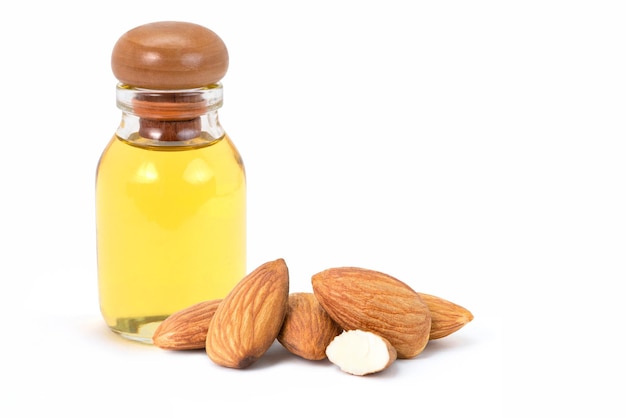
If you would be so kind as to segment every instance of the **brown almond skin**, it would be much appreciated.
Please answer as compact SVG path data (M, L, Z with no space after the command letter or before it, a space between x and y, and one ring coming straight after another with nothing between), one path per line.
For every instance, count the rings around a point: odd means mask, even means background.
M313 293L303 292L289 294L287 313L277 340L291 353L308 360L322 360L326 358L326 348L335 337L340 334L343 330L328 314L322 307Z
M210 322L222 300L216 298L215 300L203 301L175 313L166 318L157 328L154 333L152 339L154 345L160 348L170 350L189 350L205 348L206 337Z
M427 304L431 314L431 321L430 340L440 339L454 333L473 320L473 314L465 308L452 302L439 297L424 293L418 292L423 301Z
M210 323L206 338L206 353L213 362L221 366L240 369L248 367L259 359L269 348L276 339L282 326L287 309L289 290L289 276L286 264L282 258L263 264L250 273L239 282L223 300L218 307Z
M326 312L345 330L359 329L372 332L386 338L395 347L399 359L413 358L423 351L429 340L431 324L431 315L427 305L413 289L403 282L385 273L357 267L338 267L325 270L312 276L313 292Z

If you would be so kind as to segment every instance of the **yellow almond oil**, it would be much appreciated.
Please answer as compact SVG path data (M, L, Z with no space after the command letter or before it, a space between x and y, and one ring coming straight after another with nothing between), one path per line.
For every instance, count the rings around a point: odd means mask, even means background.
M228 68L229 58L225 44L216 33L200 25L188 22L163 21L144 24L125 32L115 44L111 56L111 67L117 80L116 103L122 114L120 124L101 155L96 172L96 194L97 262L100 309L105 322L111 330L129 339L150 343L155 329L169 315L202 301L224 298L246 273L246 180L243 162L235 146L220 124L218 114L223 101L221 80Z
M244 167L238 151L225 133L221 138L196 145L153 147L142 145L114 136L102 155L97 168L96 191L98 274L100 306L106 324L115 332L134 340L150 342L154 329L168 315L200 301L224 297L246 273L246 184Z

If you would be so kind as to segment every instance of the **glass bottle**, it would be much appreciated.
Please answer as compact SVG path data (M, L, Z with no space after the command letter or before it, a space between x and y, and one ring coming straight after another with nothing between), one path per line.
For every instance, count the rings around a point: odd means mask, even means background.
M112 69L119 82L117 86L117 105L122 111L121 123L99 159L96 175L96 214L98 277L100 308L105 321L111 330L130 339L150 343L154 330L162 320L172 313L204 300L223 298L246 273L246 182L244 164L234 144L219 123L218 110L222 104L222 86L220 82L228 67L228 53L221 39L207 28L186 22L154 22L128 31L116 43L112 56Z

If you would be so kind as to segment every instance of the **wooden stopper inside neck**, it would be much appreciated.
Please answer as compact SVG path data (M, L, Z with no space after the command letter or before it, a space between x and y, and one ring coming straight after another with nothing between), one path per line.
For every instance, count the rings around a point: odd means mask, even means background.
M199 136L201 132L201 116L207 111L207 103L202 94L191 92L176 93L140 93L133 100L133 113L140 118L139 134L145 138L161 141L185 141Z

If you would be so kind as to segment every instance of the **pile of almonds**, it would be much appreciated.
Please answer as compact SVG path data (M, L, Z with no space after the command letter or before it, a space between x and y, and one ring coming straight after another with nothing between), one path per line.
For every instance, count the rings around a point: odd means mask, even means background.
M413 358L422 352L429 341L445 337L458 330L473 319L472 313L465 308L439 297L417 292L401 281L384 273L356 267L329 268L312 276L312 292L289 293L289 273L284 259L279 259L263 264L244 277L224 299L201 302L171 315L154 331L153 342L159 348L170 350L205 349L209 358L218 365L233 368L245 368L260 358L277 339L289 352L308 360L322 360L326 358L346 372L355 375L366 375L384 370L396 360Z

